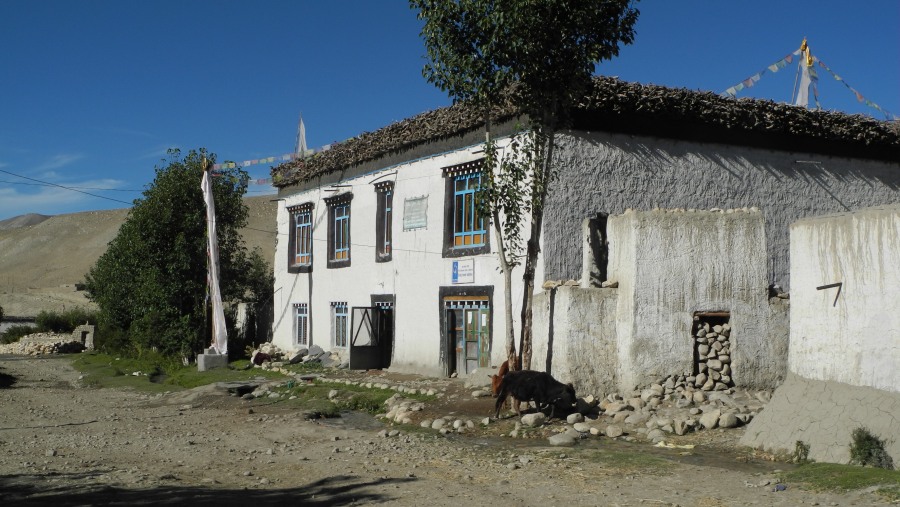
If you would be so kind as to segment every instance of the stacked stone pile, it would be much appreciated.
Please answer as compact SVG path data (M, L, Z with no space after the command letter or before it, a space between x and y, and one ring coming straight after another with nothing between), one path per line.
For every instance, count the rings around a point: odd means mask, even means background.
M693 386L704 391L724 391L734 386L731 367L731 329L729 324L713 325L700 319L695 326L694 338L696 363L695 368L697 373L692 379Z
M326 367L337 367L344 368L348 367L348 362L341 360L340 356L332 352L327 352L317 345L313 345L309 347L303 347L294 351L283 350L276 345L266 342L251 353L251 362L256 366L266 369L279 369L286 364L291 364L317 362Z
M73 339L72 335L68 334L44 333L36 333L22 337L18 342L8 344L0 345L0 354L33 355L31 356L62 353L76 353L84 350L84 346L78 341Z

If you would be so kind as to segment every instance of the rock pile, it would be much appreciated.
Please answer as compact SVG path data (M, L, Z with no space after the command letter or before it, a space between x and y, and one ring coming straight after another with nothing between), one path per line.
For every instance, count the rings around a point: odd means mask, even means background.
M44 333L36 333L22 337L18 342L8 344L0 345L0 354L37 355L64 353L76 353L84 350L84 345L68 334Z
M686 380L695 387L704 391L723 391L734 386L731 367L731 329L728 323L712 325L710 322L699 319L694 324L695 367L696 375Z
M313 345L309 347L303 347L293 351L286 351L271 343L266 342L251 353L251 364L266 369L279 369L285 364L309 363L316 362L326 367L334 367L345 368L350 364L346 361L342 361L339 355L333 352L327 352L317 345Z

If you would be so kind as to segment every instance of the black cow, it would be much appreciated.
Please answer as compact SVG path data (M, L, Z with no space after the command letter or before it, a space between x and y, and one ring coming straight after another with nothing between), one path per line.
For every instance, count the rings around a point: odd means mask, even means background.
M545 372L526 370L508 372L501 381L495 407L495 417L499 417L500 409L508 396L512 396L517 402L513 404L517 414L521 416L519 402L534 401L538 408L550 406L550 418L552 418L556 408L566 411L571 411L576 403L576 394L572 384L564 384L556 380L549 374Z

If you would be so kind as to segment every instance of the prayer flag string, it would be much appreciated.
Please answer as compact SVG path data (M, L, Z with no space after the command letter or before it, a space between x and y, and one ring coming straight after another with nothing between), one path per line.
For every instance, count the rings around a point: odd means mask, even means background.
M862 103L879 111L883 114L887 120L896 120L899 118L889 111L885 110L877 104L867 99L838 75L822 61L814 56L814 60L823 68L831 74L834 79L844 84L855 96L858 102Z
M737 84L725 90L721 95L724 96L736 97L737 92L750 87L754 86L767 71L774 73L781 69L785 68L787 64L792 63L794 56L799 56L802 50L799 49L795 51L757 73L751 76Z

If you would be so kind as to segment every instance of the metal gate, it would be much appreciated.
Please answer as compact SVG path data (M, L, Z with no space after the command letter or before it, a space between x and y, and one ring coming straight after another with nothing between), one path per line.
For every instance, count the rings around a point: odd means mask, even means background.
M349 349L350 356L349 368L355 370L382 369L390 366L393 336L393 309L385 305L378 305L374 307L352 307L351 330Z

